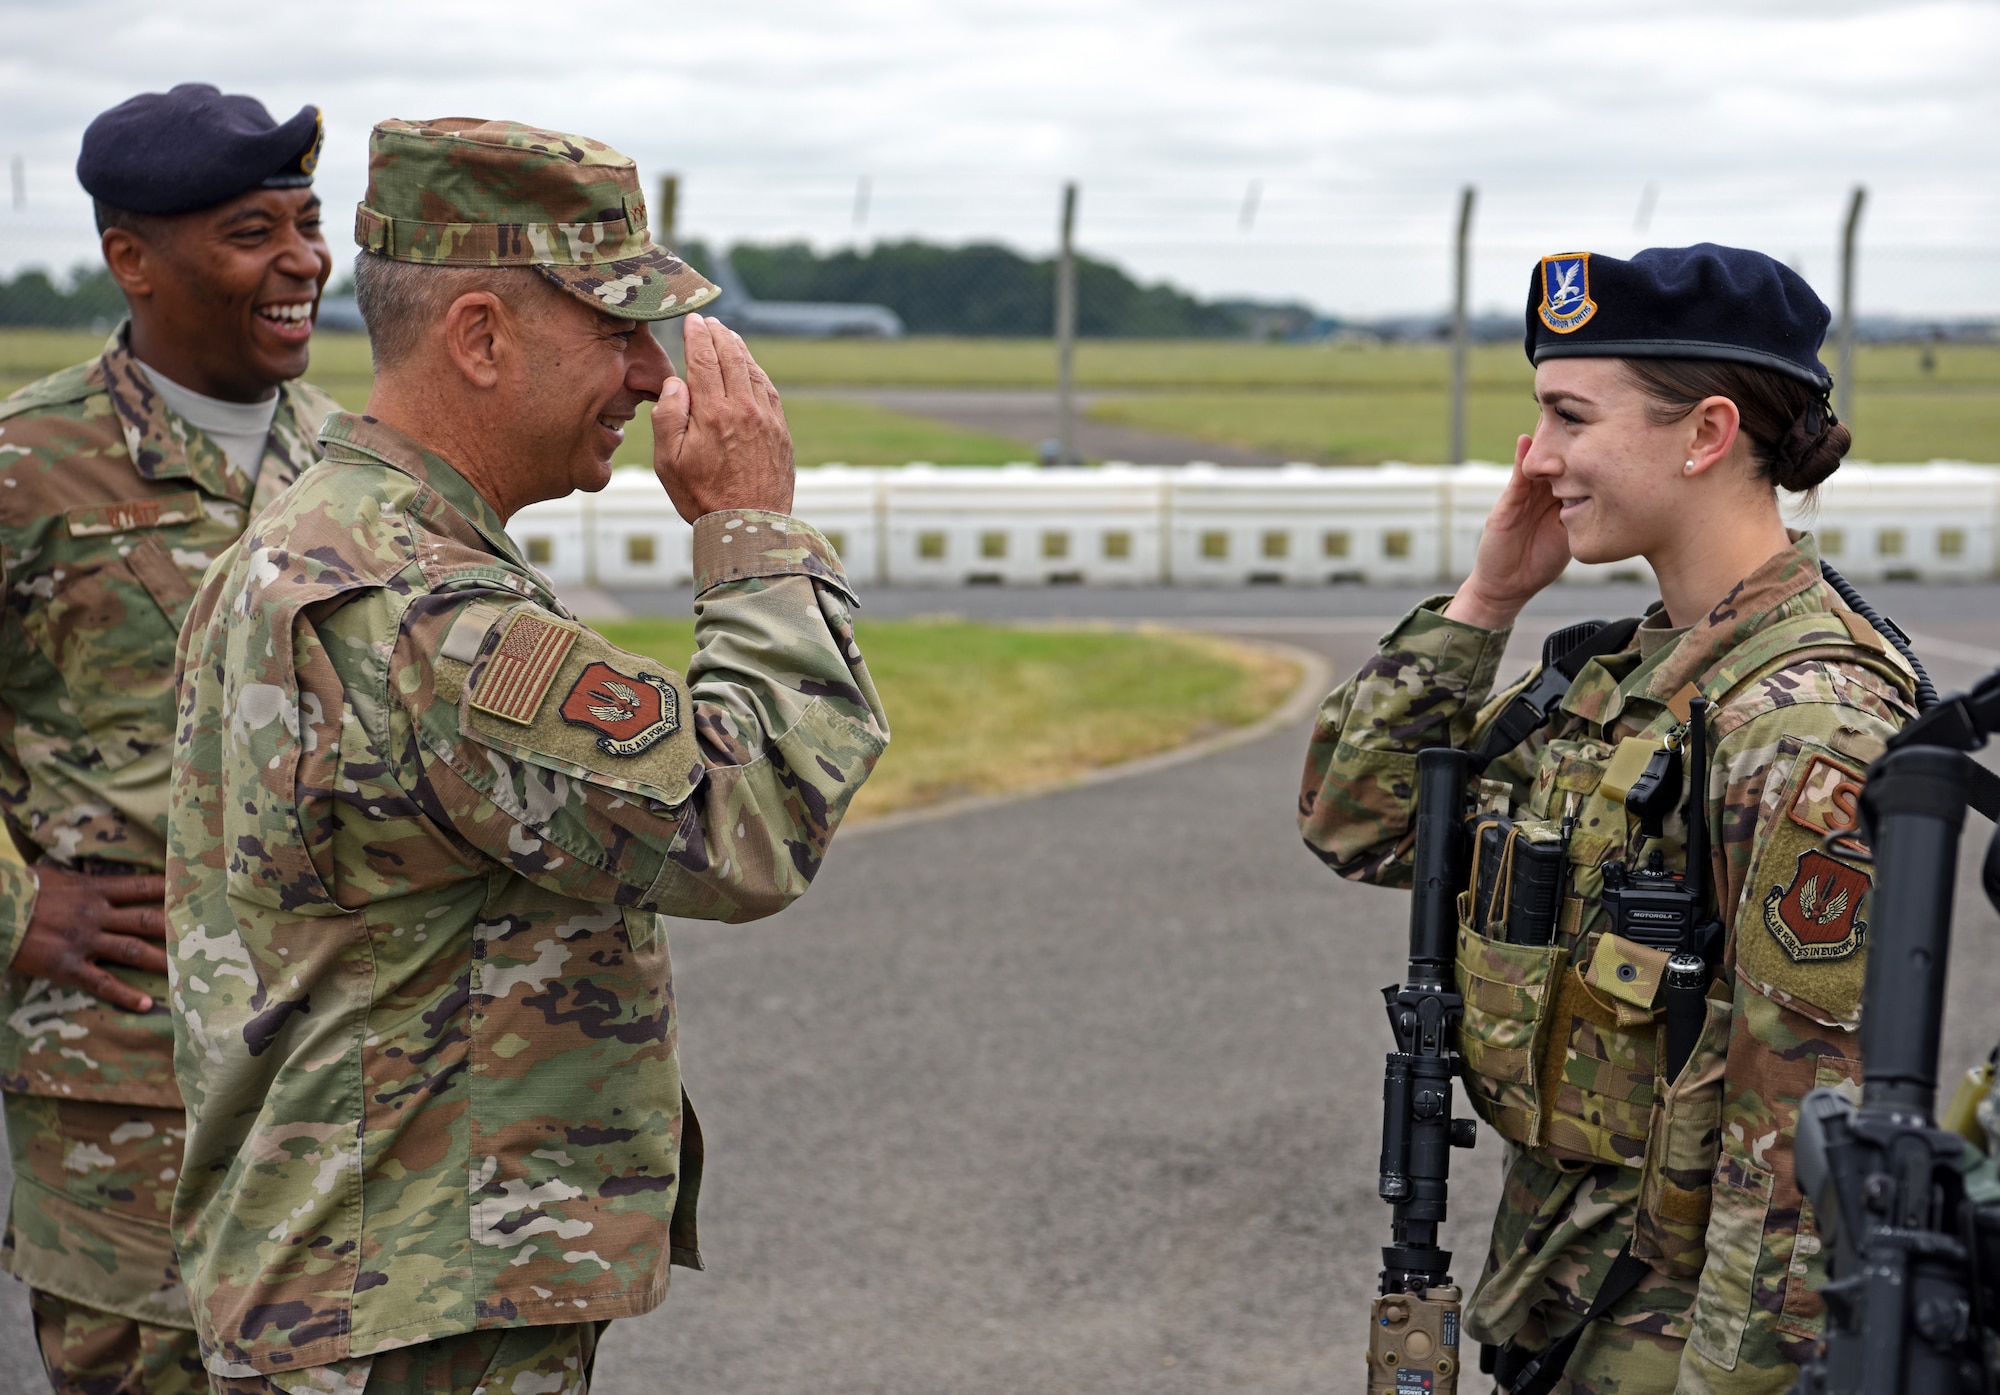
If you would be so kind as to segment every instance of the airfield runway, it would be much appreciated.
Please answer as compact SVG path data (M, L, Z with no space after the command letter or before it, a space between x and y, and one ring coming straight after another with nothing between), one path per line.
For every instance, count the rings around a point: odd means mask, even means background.
M1007 1395L1358 1389L1365 1313L1388 1215L1373 1193L1384 1024L1377 988L1401 975L1407 898L1337 880L1300 847L1291 816L1307 727L1303 722L1247 745L1149 774L943 818L842 835L813 893L780 919L739 928L680 923L675 932L687 1077L709 1140L702 1229L708 1272L676 1271L673 1293L653 1316L614 1325L601 1352L595 1389L608 1395L707 1390L742 1395ZM875 593L872 616L952 611L1001 619L1149 618L1207 625L1313 649L1349 671L1406 594L1341 588L1214 591L997 590ZM1917 633L1942 689L1962 686L2000 660L2000 589L1888 586L1870 592ZM1986 829L1976 818L1966 851L1945 1065L1955 1075L2000 1035L2000 955L1974 873ZM1456 1161L1454 1235L1461 1279L1476 1278L1500 1152L1490 1132ZM0 1389L38 1388L23 1290L0 1283ZM1548 625L1578 612L1620 613L1635 591L1558 591L1515 640L1521 663ZM685 609L684 597L618 596L625 611Z

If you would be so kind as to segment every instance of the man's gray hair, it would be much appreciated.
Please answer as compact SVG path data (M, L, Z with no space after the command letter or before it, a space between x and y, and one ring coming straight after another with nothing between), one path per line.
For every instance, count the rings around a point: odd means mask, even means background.
M531 267L451 267L406 262L363 251L357 255L353 271L358 308L367 327L376 369L403 362L419 345L427 328L440 320L459 296L478 291L492 292L517 312L532 315L549 304L546 298L564 294Z

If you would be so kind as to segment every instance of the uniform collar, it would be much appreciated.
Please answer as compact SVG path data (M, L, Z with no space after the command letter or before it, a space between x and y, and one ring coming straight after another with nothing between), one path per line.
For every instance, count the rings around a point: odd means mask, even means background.
M130 320L125 320L113 332L91 374L110 398L134 469L147 480L187 479L209 495L248 505L256 488L254 481L230 465L221 449L203 432L170 409L140 367L129 346ZM300 428L299 388L288 382L280 386L278 406L266 445L262 477L291 479L313 462L312 442ZM270 469L274 458L281 464L281 472Z
M426 485L468 521L499 556L533 574L533 569L519 553L496 510L451 463L398 430L374 418L354 413L340 412L329 415L318 437L328 462L360 463L368 460L398 470Z
M1708 675L1746 640L1778 618L1830 609L1821 588L1817 545L1811 534L1793 531L1791 545L1772 556L1738 584L1704 617L1689 627L1679 639L1642 662L1637 645L1587 664L1561 703L1564 710L1608 728L1634 700L1664 706L1686 687Z
M1776 619L1830 609L1822 583L1816 540L1808 533L1793 531L1791 546L1778 552L1737 585L1673 645L1666 648L1633 675L1633 690L1664 703L1688 685L1702 680L1746 640Z

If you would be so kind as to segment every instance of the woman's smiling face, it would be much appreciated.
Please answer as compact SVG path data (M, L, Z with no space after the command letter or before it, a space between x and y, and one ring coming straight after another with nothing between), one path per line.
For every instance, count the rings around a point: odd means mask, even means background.
M1655 551L1691 522L1682 510L1683 492L1677 489L1692 434L1688 422L1655 423L1648 412L1653 400L1631 381L1618 358L1564 358L1546 360L1536 368L1535 395L1540 413L1522 469L1528 477L1546 482L1559 504L1572 555L1584 562L1620 561Z

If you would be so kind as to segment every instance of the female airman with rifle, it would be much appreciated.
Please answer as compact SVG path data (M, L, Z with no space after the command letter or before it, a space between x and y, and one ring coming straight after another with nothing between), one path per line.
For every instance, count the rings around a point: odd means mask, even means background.
M1851 830L1862 771L1917 708L1921 676L1902 638L1820 562L1813 536L1785 528L1777 492L1808 493L1836 469L1851 440L1827 403L1832 380L1817 358L1830 313L1799 276L1763 254L1707 244L1645 251L1628 261L1583 252L1542 258L1531 279L1526 330L1539 412L1460 589L1417 606L1322 707L1307 760L1299 817L1307 845L1345 878L1409 886L1417 753L1444 745L1472 752L1472 867L1460 906L1453 977L1464 1004L1457 1038L1465 1090L1479 1116L1507 1140L1504 1193L1483 1272L1463 1323L1503 1391L1786 1392L1823 1326L1819 1243L1793 1173L1798 1102L1815 1087L1853 1082L1869 868ZM1560 632L1526 680L1495 694L1496 669L1521 609L1571 563L1638 558L1659 578L1660 598L1641 619ZM1673 979L1693 982L1698 1028L1668 1051ZM1688 813L1706 821L1711 865L1687 878ZM1692 769L1689 720L1705 721L1706 769Z

